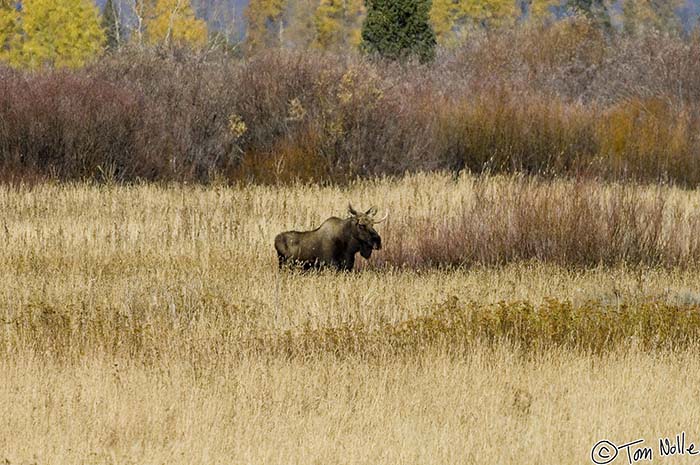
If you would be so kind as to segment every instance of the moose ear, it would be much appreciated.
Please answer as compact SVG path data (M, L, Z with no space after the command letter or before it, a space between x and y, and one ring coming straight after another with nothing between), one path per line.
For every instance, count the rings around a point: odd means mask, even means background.
M367 210L365 214L369 216L373 216L376 215L377 211L377 207L376 206L372 206L369 210Z
M351 215L356 216L358 215L357 211L350 205L352 204L348 204L348 211Z

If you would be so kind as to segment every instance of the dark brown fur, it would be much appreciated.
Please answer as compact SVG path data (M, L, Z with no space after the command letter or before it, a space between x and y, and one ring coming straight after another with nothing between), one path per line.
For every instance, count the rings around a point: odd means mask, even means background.
M331 217L314 230L310 231L292 231L284 232L276 236L274 245L277 252L280 269L286 265L297 265L304 269L317 269L325 267L330 267L340 271L349 271L353 269L355 261L355 255L358 251L364 258L369 259L373 250L381 250L381 238L372 225L384 220L375 221L376 208L372 207L366 213L358 213L350 205L349 210L351 216L346 219Z

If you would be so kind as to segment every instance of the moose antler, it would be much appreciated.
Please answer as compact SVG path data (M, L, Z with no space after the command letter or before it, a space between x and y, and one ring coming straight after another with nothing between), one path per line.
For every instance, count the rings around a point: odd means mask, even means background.
M378 224L384 222L388 217L389 213L387 210L387 212L384 216L384 217L379 220L373 221L374 224Z

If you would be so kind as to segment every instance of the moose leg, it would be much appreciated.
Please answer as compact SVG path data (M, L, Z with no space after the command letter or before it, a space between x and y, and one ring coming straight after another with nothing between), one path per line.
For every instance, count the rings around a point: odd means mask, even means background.
M354 264L354 256L350 256L352 257L346 258L338 262L336 262L336 267L337 271L342 271L349 272L353 270Z
M299 262L301 270L305 272L311 271L317 268L314 262L311 262L305 261L303 262Z
M330 265L333 270L337 272L343 271L347 268L344 261L338 261L334 260Z
M287 261L285 256L282 253L278 252L278 263L279 269L281 269L285 267Z

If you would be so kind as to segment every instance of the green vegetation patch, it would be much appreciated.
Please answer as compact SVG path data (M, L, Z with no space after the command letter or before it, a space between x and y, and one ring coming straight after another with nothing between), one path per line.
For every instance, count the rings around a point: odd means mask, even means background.
M396 323L385 323L379 328L369 328L362 325L314 328L285 332L251 340L251 346L263 353L300 357L331 353L341 356L372 357L386 355L409 355L418 354L428 349L441 349L456 355L463 353L477 344L506 344L528 351L562 348L599 353L630 346L643 350L674 350L688 347L700 341L700 304L678 305L652 301L642 304L630 305L624 304L614 305L592 302L577 306L568 301L548 300L539 306L528 302L501 302L491 305L463 302L452 296L445 302L435 305L428 314Z

